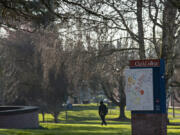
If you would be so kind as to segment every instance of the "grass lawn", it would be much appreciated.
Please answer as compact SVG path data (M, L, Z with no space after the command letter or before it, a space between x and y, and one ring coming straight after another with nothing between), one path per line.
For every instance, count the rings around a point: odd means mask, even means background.
M83 105L75 106L74 105L73 110L67 112L68 118L66 121L66 112L64 111L60 113L59 118L60 122L58 124L54 123L53 122L53 118L51 114L46 114L46 118L44 119L48 122L44 123L40 122L40 127L41 125L42 129L0 129L0 135L131 135L131 127L130 122L124 122L114 121L110 120L118 117L118 112L119 114L118 108L114 107L110 108L107 117L108 126L101 126L100 124L100 120L98 115L97 108L98 108L96 104L92 104L90 105ZM180 133L180 125L178 126L169 126L168 124L168 135L179 135ZM171 114L170 116L169 114L170 121L173 122L179 122L180 124L180 116L177 115L174 119ZM130 112L126 111L126 115L130 118ZM42 117L43 116L39 115L39 120L42 121ZM177 112L175 112L180 114L180 110L177 110ZM170 108L169 112L171 113L172 111Z

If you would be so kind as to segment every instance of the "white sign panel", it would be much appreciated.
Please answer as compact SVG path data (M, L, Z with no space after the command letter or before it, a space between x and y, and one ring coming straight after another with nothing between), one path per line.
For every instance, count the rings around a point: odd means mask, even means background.
M152 110L154 109L153 100L153 72L151 68L146 68L148 69L126 69L124 73L125 73L125 78L126 84L125 88L126 98L126 109L129 110L135 110L133 111L140 110Z

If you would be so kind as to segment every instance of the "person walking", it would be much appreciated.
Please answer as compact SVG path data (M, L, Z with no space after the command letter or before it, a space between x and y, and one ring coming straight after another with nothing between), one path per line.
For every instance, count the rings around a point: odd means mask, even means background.
M105 118L105 116L106 116L108 112L108 108L106 106L103 102L103 101L100 102L99 111L99 115L102 121L101 125L107 125Z

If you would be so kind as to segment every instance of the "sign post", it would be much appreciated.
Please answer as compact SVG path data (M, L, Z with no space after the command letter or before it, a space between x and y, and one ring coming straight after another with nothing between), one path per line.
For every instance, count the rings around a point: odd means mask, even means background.
M165 71L165 67L164 60L161 60L157 59L155 60L132 60L129 65L130 69L125 70L125 74L126 84L125 88L126 98L126 106L127 110L131 110L131 114L132 118L131 117L132 129L132 135L167 135L167 128L166 121L167 123L166 116L167 118L166 107L166 101L165 80L164 75Z

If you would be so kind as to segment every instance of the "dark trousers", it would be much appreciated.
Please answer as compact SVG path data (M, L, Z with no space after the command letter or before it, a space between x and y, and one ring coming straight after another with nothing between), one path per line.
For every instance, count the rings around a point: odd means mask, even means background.
M105 124L106 126L107 124L105 120L105 115L100 115L102 121L101 125Z

